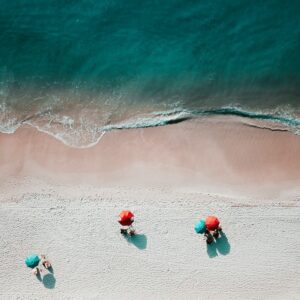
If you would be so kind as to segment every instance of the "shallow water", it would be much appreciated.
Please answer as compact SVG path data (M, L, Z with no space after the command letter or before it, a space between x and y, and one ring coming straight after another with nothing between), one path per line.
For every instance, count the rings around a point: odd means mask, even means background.
M299 132L300 91L300 25L299 21L300 5L299 1L197 1L162 1L85 1L76 2L70 1L34 1L26 4L22 1L5 1L1 4L0 23L0 131L13 132L24 123L30 124L61 139L72 146L84 146L95 142L104 131L113 129L157 126L205 115L222 114L262 119L287 125L293 133Z

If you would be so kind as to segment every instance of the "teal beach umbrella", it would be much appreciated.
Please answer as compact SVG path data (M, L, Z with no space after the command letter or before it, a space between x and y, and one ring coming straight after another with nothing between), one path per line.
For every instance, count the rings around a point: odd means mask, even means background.
M204 220L201 220L197 222L194 228L196 233L200 233L202 234L204 233L206 229L205 222Z
M28 267L33 268L37 266L38 266L40 259L37 255L31 255L27 257L26 256L25 262Z

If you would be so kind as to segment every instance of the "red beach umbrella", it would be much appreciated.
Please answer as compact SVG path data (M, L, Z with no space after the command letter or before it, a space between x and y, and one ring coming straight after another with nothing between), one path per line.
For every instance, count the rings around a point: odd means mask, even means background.
M130 226L134 221L134 215L131 211L127 211L126 210L122 211L119 215L119 219L118 222L123 226Z
M217 229L220 223L217 217L213 216L208 216L205 221L205 224L208 230L213 230Z

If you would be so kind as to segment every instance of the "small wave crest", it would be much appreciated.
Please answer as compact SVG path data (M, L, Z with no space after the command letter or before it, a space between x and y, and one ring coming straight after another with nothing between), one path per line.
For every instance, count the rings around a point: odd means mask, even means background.
M275 113L253 112L240 109L235 107L232 107L228 106L230 107L225 107L214 109L199 111L196 113L200 116L201 115L205 115L209 116L214 115L226 115L242 117L253 119L257 120L268 121L285 125L292 127L295 127L299 129L300 125L300 119L292 116L288 114L284 115L280 115Z

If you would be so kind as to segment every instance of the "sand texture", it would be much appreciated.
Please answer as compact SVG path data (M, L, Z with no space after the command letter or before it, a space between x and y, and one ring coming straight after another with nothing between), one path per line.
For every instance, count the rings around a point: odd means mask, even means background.
M0 232L0 299L299 299L300 295L300 210L299 206L300 196L300 137L286 132L257 129L233 120L219 120L193 121L166 127L107 133L97 146L87 149L76 149L68 147L55 139L31 128L24 128L11 135L0 134ZM215 244L208 247L202 237L194 232L194 225L197 220L211 214L219 217L225 233ZM53 274L43 270L40 281L34 277L24 263L25 257L31 253L46 254L53 264ZM119 233L118 214L123 209L131 209L136 215L135 227L138 235L133 238L125 238Z
M1 299L81 299L295 299L299 299L300 292L299 279L300 274L299 245L299 199L282 202L267 203L248 200L230 199L188 191L165 188L137 188L133 189L125 187L100 189L85 186L71 187L61 187L45 185L40 182L28 181L11 194L12 198L1 204L0 218L1 232L1 289L0 293ZM200 235L195 234L193 227L196 220L208 214L215 214L220 216L225 235L215 244L208 247ZM22 260L31 252L46 253L53 264L54 274L49 276L44 270L42 277L46 278L41 282L31 275ZM132 209L136 215L137 237L126 240L119 232L117 217L121 207Z

